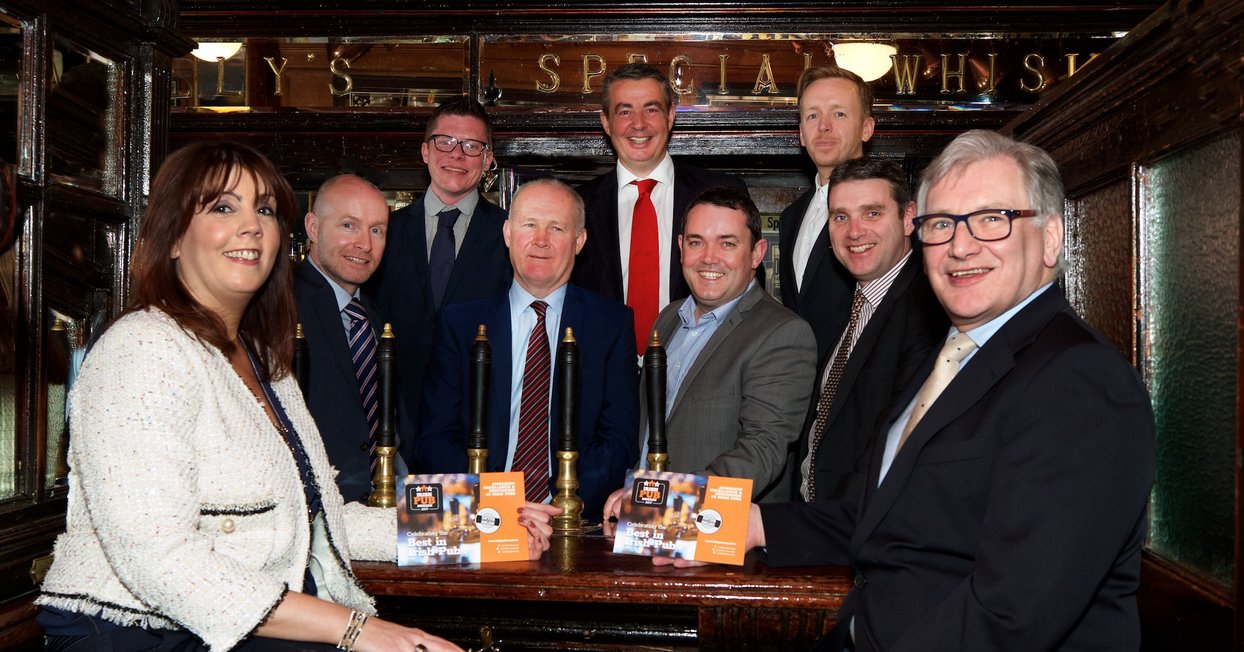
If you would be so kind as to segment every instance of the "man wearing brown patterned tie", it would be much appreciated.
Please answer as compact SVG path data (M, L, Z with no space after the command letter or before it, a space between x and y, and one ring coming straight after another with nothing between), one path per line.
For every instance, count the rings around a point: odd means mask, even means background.
M798 466L792 466L799 496L809 501L840 497L852 475L866 470L866 454L878 419L916 372L917 368L944 338L949 323L924 274L919 254L911 249L910 237L915 209L903 170L896 162L875 158L859 158L838 164L827 180L829 249L855 279L855 294L848 325L838 342L821 360L816 388L800 441Z
M487 471L523 471L529 502L546 502L555 483L554 433L558 423L557 370L549 365L567 328L572 329L580 351L580 385L577 432L579 493L586 518L598 518L607 493L622 483L623 475L637 460L638 381L631 310L625 306L568 283L575 255L588 237L581 198L565 183L549 178L527 182L515 193L503 231L514 273L510 290L494 297L445 307L441 315L425 390L416 468L423 473L467 471L466 438L469 426L469 351L479 326L484 325L493 351L487 408L488 448Z

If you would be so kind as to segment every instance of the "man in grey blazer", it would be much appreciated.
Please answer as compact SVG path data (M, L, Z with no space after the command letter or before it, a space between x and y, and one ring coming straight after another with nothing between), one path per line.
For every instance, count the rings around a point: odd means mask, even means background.
M692 293L686 300L670 304L660 314L655 325L667 348L667 433L670 470L753 479L753 500L784 500L790 497L788 485L779 481L792 444L797 440L811 395L816 362L816 340L808 323L770 297L753 276L766 250L756 206L745 192L725 187L706 190L690 203L679 240L682 270ZM607 502L606 515L616 515L622 498L619 490ZM641 398L641 447L646 451L647 414Z

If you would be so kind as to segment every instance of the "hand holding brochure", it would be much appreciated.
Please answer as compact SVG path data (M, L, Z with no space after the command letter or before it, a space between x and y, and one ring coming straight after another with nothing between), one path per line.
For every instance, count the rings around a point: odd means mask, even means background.
M635 471L627 478L613 552L621 554L668 557L735 565L743 565L752 485L752 480L669 472Z

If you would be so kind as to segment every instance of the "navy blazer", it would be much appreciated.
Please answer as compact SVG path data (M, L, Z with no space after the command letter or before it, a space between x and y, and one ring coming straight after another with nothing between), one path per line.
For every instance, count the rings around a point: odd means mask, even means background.
M1113 346L1075 315L1060 289L1052 287L1019 311L971 358L913 430L878 488L883 435L874 446L866 482L855 483L842 499L823 502L760 506L768 547L769 562L776 565L850 564L857 576L839 614L839 625L820 649L840 649L847 625L854 619L854 649L860 652L921 650L1138 650L1141 642L1136 598L1148 500L1156 465L1156 432L1149 398L1134 369ZM878 432L885 433L899 417L933 368L934 351L890 409Z
M852 349L827 416L826 428L811 467L816 476L816 500L824 500L842 494L851 474L867 472L866 455L880 419L931 353L939 349L948 334L949 320L929 285L919 251L914 251L896 277ZM794 495L798 496L801 479L800 466L808 451L810 431L815 422L816 410L826 366L832 362L833 347L821 359L813 395L802 432L797 460L793 466Z
M404 408L414 422L405 434L416 435L424 380L435 331L437 309L433 305L430 285L423 199L422 195L407 206L391 214L387 233L385 254L379 269L364 290L375 298L381 318L392 325L397 342L398 389ZM443 306L492 296L508 288L512 278L512 271L502 232L507 213L481 196L458 252L453 270L443 300Z
M345 331L343 327L334 292L328 281L308 260L296 266L293 275L298 317L309 348L308 384L304 393L307 406L320 432L329 460L338 471L337 485L345 501L362 501L371 490L371 479L368 428L359 393L359 388ZM414 438L403 438L403 425L410 423L404 411L399 408L398 417L399 453L408 465L413 457ZM374 331L380 327L379 317L370 301L364 296L363 303Z
M606 497L622 485L625 473L638 461L638 369L634 344L632 311L623 305L569 284L558 333L572 327L580 352L580 379L578 415L578 492L584 503L584 517L599 520ZM492 351L488 415L488 471L505 471L510 423L512 353L509 297L507 292L493 298L445 307L441 314L425 392L416 468L422 473L465 472L467 468L466 446L469 427L469 351L480 324L485 324ZM550 458L555 461L557 425L555 421L550 440ZM549 415L556 421L559 404L555 390ZM555 493L556 468L553 464L550 491ZM551 386L558 387L556 364Z
M580 186L578 190L585 203L586 213L587 242L576 258L571 279L573 284L619 302L625 302L618 234L618 182L616 168ZM721 186L734 187L746 191L746 186L740 178L683 164L674 158L674 197L668 286L670 302L689 296L690 290L682 272L678 238L682 231L682 222L692 200L705 189ZM757 271L757 278L764 284L763 264Z
M824 228L819 234L810 253L802 287L796 284L793 257L796 238L807 210L817 191L813 188L801 196L781 213L779 224L779 286L782 304L809 322L817 339L818 361L834 348L848 322L856 281L830 250L828 232Z

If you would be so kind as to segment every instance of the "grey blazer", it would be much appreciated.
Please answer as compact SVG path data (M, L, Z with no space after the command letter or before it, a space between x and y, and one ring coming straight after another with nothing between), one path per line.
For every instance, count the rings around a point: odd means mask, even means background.
M808 323L773 299L757 284L750 289L713 335L691 367L677 391L666 422L670 470L753 479L753 500L782 500L790 498L784 487L775 491L791 446L798 438L810 398L816 363L816 340ZM680 326L678 301L666 306L655 323L663 341L668 342ZM647 435L647 407L641 391L641 438Z

